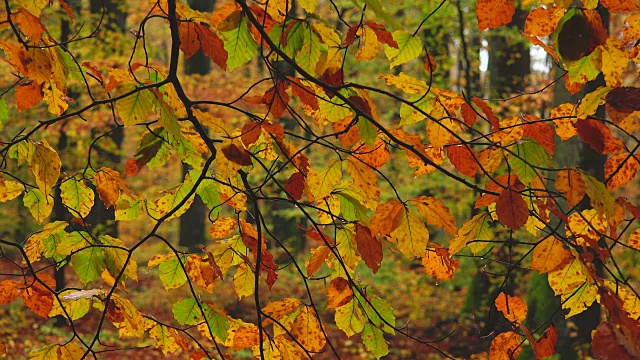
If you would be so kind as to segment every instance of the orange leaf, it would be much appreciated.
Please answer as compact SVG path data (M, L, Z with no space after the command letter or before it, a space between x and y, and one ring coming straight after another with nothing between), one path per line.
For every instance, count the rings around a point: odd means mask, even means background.
M356 242L358 251L368 268L369 267L375 274L380 267L383 258L382 243L373 237L370 229L357 223L356 226Z
M527 115L524 119L528 121L522 126L524 129L523 137L527 137L532 139L545 148L545 149L550 156L553 156L555 149L555 133L553 128L550 124L542 122L535 120L540 120L540 118L531 115ZM529 122L533 120L537 122Z
M0 304L4 305L10 303L18 297L20 296L21 290L23 288L23 284L19 282L10 280L5 280L0 283Z
M264 313L277 320L281 320L281 319L297 310L301 304L300 300L293 298L284 298L283 300L277 301L273 301L264 306L262 310ZM263 322L263 327L273 322L271 319L267 318Z
M555 188L563 192L567 201L570 206L575 206L583 199L586 189L585 183L580 173L575 170L570 169L559 171L555 183Z
M504 225L514 230L526 224L529 216L529 212L527 204L520 194L508 188L507 190L503 191L496 203L496 213L500 222Z
M527 311L527 307L524 301L520 297L507 295L502 292L498 296L495 300L495 305L498 310L504 315L506 319L512 322L522 323L526 319Z
M558 6L547 6L546 8L542 7L533 9L529 14L525 22L524 33L529 35L538 36L546 36L552 34L555 30L560 19L564 16L566 9Z
M478 22L479 29L481 32L489 28L495 28L510 23L512 18L515 13L515 9L514 0L478 0L476 3L476 15Z
M373 169L368 165L357 159L349 158L347 161L347 169L356 187L363 191L366 196L374 200L379 200L380 194L380 190L378 187L378 180L377 175Z
M626 13L639 10L638 5L632 1L624 0L600 0L600 4L608 9L610 13L618 12L622 12Z
M522 350L521 342L522 343L521 337L519 334L512 332L506 332L500 334L494 338L491 344L489 355L489 360L509 360L516 359Z
M262 103L269 107L269 111L274 117L278 118L282 116L285 112L287 108L290 98L286 91L288 85L283 82L279 82L276 86L266 91L262 99Z
M209 233L213 238L217 239L224 238L230 235L237 229L238 223L236 219L228 217L229 218L221 218L217 219L209 231Z
M37 43L42 39L42 35L46 30L39 18L35 16L25 9L20 7L18 10L19 11L14 17L14 21L20 28L23 33L28 36L33 43Z
M446 151L450 161L455 168L461 173L469 177L474 178L479 168L477 161L477 156L472 148L465 144L466 145L461 145L447 146Z
M378 41L389 46L398 49L398 44L393 38L392 34L386 29L384 25L374 22L368 21L364 23L375 32Z
M555 347L558 337L557 331L555 325L552 324L536 342L535 345L537 360L541 360L546 357L551 356L555 354Z
M635 178L638 168L638 160L634 155L624 152L613 155L607 159L604 170L605 174L605 178L610 179L607 183L607 188L611 190L617 187L623 186Z
M557 268L561 264L571 257L571 255L568 250L564 249L562 242L555 238L556 237L549 236L536 245L534 249L531 267L541 273L547 273Z
M343 305L347 304L353 297L353 292L348 281L342 277L339 277L332 279L330 285L327 289L327 309L334 309Z
M451 214L449 208L444 205L440 200L432 197L423 196L419 196L408 201L416 206L418 211L424 218L427 223L438 226L454 236L458 230L455 224L455 220Z
M315 273L325 262L325 261L331 252L330 248L326 246L320 246L314 249L311 249L312 256L306 263L306 269L308 277L312 277Z
M29 287L25 288L21 293L24 304L31 309L36 314L44 318L48 318L53 305L54 297L52 291L55 291L55 280L48 274L41 273L37 277L48 286L51 290L47 289L43 284L32 279L28 279L28 283Z
M354 146L352 155L357 158L369 165L375 168L378 168L384 165L390 158L390 154L384 141L379 137L377 137L372 149L367 145L362 143L358 143Z
M43 98L42 85L34 81L29 82L18 86L15 91L15 99L16 105L19 111L25 110L35 106L39 104Z
M435 244L436 247L427 249L427 250L422 258L422 263L427 274L434 277L437 281L451 280L453 274L459 265L459 261L452 258L447 249L439 245Z
M292 84L291 89L294 96L298 97L303 104L315 110L319 110L319 103L315 93L311 87L303 85L300 79L292 77L286 77Z
M227 159L232 162L238 164L242 166L252 166L252 160L249 153L246 149L240 147L234 144L231 144L227 147L220 148L222 152Z
M178 31L180 39L180 49L185 53L185 60L191 57L200 49L200 45L195 28L195 24L191 22L180 21L178 25Z
M120 188L122 187L123 183L120 177L120 173L117 171L109 168L103 167L96 174L94 178L95 185L100 198L104 202L106 209L114 205L118 199L120 194Z
M393 223L395 218L404 207L398 200L391 200L388 202L378 205L370 220L371 236L377 236L378 234L387 235L393 230Z

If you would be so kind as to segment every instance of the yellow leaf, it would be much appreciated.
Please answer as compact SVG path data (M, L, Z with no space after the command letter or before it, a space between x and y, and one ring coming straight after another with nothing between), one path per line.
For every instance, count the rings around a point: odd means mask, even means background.
M221 218L217 219L209 231L209 233L212 237L216 239L228 237L230 235L237 229L238 224L236 218Z
M553 270L561 264L569 259L571 256L570 252L562 247L562 242L555 238L556 237L549 236L538 244L534 249L531 267L541 273L545 273Z
M254 287L255 283L255 276L252 270L243 262L238 268L233 278L234 287L237 295L240 299L243 297L247 297L253 294L255 289Z
M554 270L549 272L548 277L549 284L556 295L570 294L584 284L591 281L587 270L581 262L578 259L574 258L559 266Z
M66 227L69 223L62 221L55 221L44 226L43 230L32 235L28 238L24 246L24 250L30 262L34 262L38 261L45 249L45 245L44 241L51 236L59 233L63 232Z
M567 103L562 104L551 110L550 117L555 119L553 121L556 126L556 132L563 141L577 135L577 131L573 124L577 121L576 117L576 112L577 108L575 104Z
M464 248L468 242L475 240L489 240L493 239L493 233L490 226L491 220L491 215L485 212L485 213L478 214L468 221L464 223L462 227L458 231L454 239L451 240L449 251L451 255L455 254ZM469 245L475 255L478 253L486 246L486 242L479 242L473 247Z
M314 11L318 4L318 0L302 0L298 1L298 3L307 13L311 13Z
M57 181L60 175L61 163L60 159L56 151L44 140L42 142L34 144L33 152L29 160L29 166L36 179L36 183L44 196L49 195L53 186Z
M429 88L427 84L424 81L416 79L414 77L407 75L403 72L401 72L397 75L384 75L379 77L380 79L384 79L387 85L394 86L408 94L422 94L426 93Z
M34 218L39 224L45 221L51 213L53 209L54 199L52 196L45 197L39 189L32 189L24 195L23 200L25 207L27 207Z
M293 313L301 306L301 301L295 298L286 298L279 301L274 301L270 302L265 306L263 307L262 311L271 317L263 320L263 326L267 326L273 322L272 318L277 320L283 319L284 317Z
M612 88L606 87L600 87L592 92L584 96L578 107L577 114L578 119L585 119L589 116L595 114L599 106L605 103L605 98L606 94L610 92ZM627 62L625 59L625 65Z
M568 219L566 235L569 237L575 237L575 242L580 245L589 245L589 244L584 237L596 241L605 234L607 227L607 222L605 218L598 214L596 210L592 209L588 209L580 212L576 212L570 215Z
M412 204L416 206L418 211L428 224L439 226L450 234L456 234L458 230L455 224L455 220L451 214L449 208L444 205L441 201L433 197L419 196L408 201Z
M602 53L602 72L607 86L612 87L620 86L622 83L622 75L628 65L628 57L625 51L621 50L624 46L621 41L612 38L608 38L605 45L601 45Z
M73 215L77 217L87 217L94 204L94 192L87 186L86 186L82 180L77 180L74 178L69 178L61 184L60 188L61 192L61 197L63 204L71 210Z
M578 314L586 310L595 301L599 301L598 286L585 283L578 288L578 290L568 294L561 294L562 308L570 310L565 316L567 318Z
M638 159L634 156L626 152L622 152L613 155L607 159L604 169L605 173L605 178L610 180L607 183L607 188L611 190L625 185L635 178L638 168Z
M155 97L149 90L139 90L134 84L125 84L119 92L118 95L122 95L134 91L134 93L116 102L116 107L121 118L126 126L132 126L145 121L150 115L153 109Z
M403 255L410 259L422 257L426 249L426 246L429 240L429 233L420 216L408 209L403 207L398 215L395 217L393 227L394 229L389 236L397 243L397 247Z
M317 173L315 170L311 169L307 178L307 185L317 202L330 195L333 190L342 176L342 165L341 161L335 161L326 169Z
M384 48L386 56L390 61L390 68L400 65L414 59L419 56L422 51L422 42L420 36L414 36L406 31L399 30L392 32L393 39L398 43L398 49L385 44Z
M112 294L112 302L109 303L109 309L107 309L107 315L111 314L110 318L115 326L119 331L119 337L136 337L141 341L143 337L147 326L147 321L129 300L123 298L116 294Z
M582 173L582 178L585 183L585 189L586 193L590 198L590 204L600 215L604 215L608 220L615 217L616 206L615 199L611 193L602 182L601 182L594 177L585 173Z
M448 118L443 118L442 120L436 121L428 119L426 122L426 128L428 133L429 139L434 148L438 149L442 148L446 145L452 143L455 139L456 130L460 128L454 121Z
M366 196L378 202L380 195L380 191L378 187L378 180L377 175L373 169L367 164L355 158L352 157L347 160L347 169L356 186L363 191Z
M579 171L571 169L559 171L555 182L556 189L563 191L568 204L572 207L576 206L583 198L586 190L584 181Z
M361 42L359 50L355 54L356 58L361 61L369 61L375 58L379 51L379 44L376 33L370 28L366 26L364 27L360 27L358 30L360 37L360 42Z
M323 332L320 328L320 323L316 315L313 307L309 306L304 306L292 324L291 333L305 349L311 352L320 352L326 344L325 336Z
M22 194L25 190L25 186L16 181L4 180L5 181L0 180L0 202L5 202L13 199L17 197Z
M186 353L188 350L188 344L186 340L174 329L160 324L157 324L151 328L149 332L150 337L155 341L155 347L160 348L165 355L172 353L181 349Z

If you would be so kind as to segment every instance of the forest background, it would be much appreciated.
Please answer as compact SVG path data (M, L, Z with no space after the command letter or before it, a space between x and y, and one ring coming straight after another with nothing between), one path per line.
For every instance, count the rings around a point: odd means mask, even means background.
M640 306L636 290L640 244L637 167L639 94L637 69L640 14L634 1L296 1L240 2L205 1L6 1L0 11L0 44L5 61L0 69L0 141L2 160L0 204L0 352L13 359L228 358L462 358L521 359L638 358Z

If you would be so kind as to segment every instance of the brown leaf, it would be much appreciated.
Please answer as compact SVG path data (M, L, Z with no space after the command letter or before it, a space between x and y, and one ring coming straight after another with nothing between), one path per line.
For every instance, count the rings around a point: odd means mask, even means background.
M305 183L305 179L303 174L299 172L294 172L286 182L284 187L288 194L296 200L300 200L304 191Z
M635 111L640 111L640 88L636 87L618 87L613 89L606 95L605 99L608 105L621 112L627 113L631 113Z
M555 347L558 337L557 331L555 325L552 324L536 342L535 345L537 360L541 360L546 357L551 356L555 354Z
M633 349L633 345L629 343L620 330L616 329L611 323L604 321L598 325L592 339L592 350L595 357L602 360L628 360L637 359L640 354L636 354Z
M327 309L334 309L340 306L347 304L353 297L353 292L348 281L342 277L339 277L332 279L330 285L327 289Z
M229 146L221 148L221 150L224 155L229 161L233 162L242 166L252 166L252 160L249 153L246 149L240 147L232 143Z
M209 28L201 24L195 24L195 30L198 36L203 53L207 56L217 65L223 70L227 70L227 64L228 54L224 46L224 42Z
M477 97L473 97L472 100L473 103L480 108L487 118L487 119L491 125L491 130L495 132L500 129L500 123L499 119L493 112L493 111L489 105L481 99Z
M496 203L496 213L500 222L504 225L514 230L526 224L529 216L529 212L527 204L520 194L508 188L507 190L503 191Z
M358 251L368 267L375 273L377 273L383 259L382 243L373 237L370 229L357 223L356 225L356 242Z

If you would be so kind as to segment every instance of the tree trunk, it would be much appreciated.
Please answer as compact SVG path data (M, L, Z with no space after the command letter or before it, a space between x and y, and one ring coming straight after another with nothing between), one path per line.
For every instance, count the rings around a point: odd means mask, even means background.
M205 234L205 222L207 210L206 206L197 195L187 211L180 217L179 234L179 246L185 247L191 250L195 250L206 243ZM189 75L194 74L205 75L211 71L211 60L199 49L193 56L185 60L185 73ZM214 0L190 0L189 3L192 9L205 12L212 12L214 5ZM183 178L190 170L189 166L183 163L182 168Z

